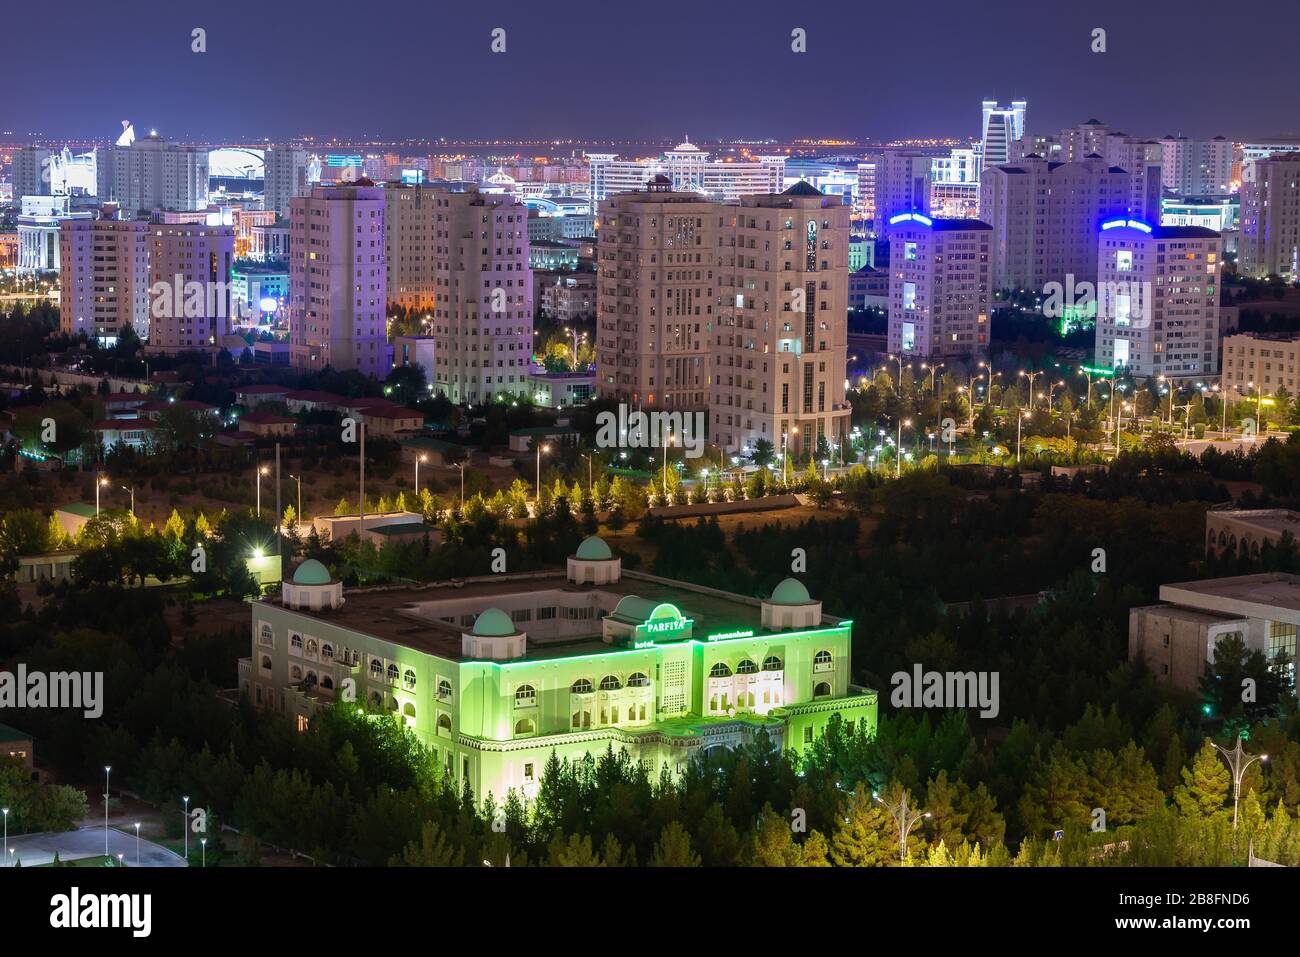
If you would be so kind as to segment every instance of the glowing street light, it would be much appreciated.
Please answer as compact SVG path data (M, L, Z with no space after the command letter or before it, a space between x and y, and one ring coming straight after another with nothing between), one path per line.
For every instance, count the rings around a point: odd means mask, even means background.
M257 470L256 474L257 496L257 516L260 517L261 513L260 488L262 476L269 474L269 468L266 466L260 466Z
M96 517L99 517L100 511L100 489L107 486L108 482L108 479L102 476L98 476L95 484L96 498Z
M1233 776L1233 790L1234 806L1233 829L1237 830L1238 820L1238 808L1241 784L1246 770L1256 761L1268 762L1268 754L1253 756L1247 755L1242 748L1242 734L1238 732L1234 749L1230 751L1216 743L1211 742L1227 763Z
M421 453L415 457L414 473L415 471L414 492L418 498L420 489L419 476L420 463L427 461L427 454Z
M929 811L915 811L909 807L907 791L904 791L897 804L891 805L877 794L873 793L874 799L889 811L899 832L900 862L906 865L907 855L907 840L910 833L917 823L932 816Z
M109 855L108 843L109 837L109 800L110 796L109 785L109 779L111 770L111 766L104 766L106 778L104 801L105 825L105 856Z
M904 426L910 427L912 423L910 419L901 419L898 425L898 435L896 447L896 478L901 478L901 469L902 453L901 440L902 430Z
M551 447L547 444L540 444L537 449L536 480L536 499L540 504L540 458L543 453L549 453Z

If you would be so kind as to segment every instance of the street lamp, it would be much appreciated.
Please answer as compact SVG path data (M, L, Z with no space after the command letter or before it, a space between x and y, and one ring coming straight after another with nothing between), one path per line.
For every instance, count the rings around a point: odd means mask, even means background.
M297 494L297 513L298 521L301 525L303 518L301 502L301 477L290 473L289 477L296 482Z
M256 482L257 488L257 515L259 518L261 514L260 493L260 481L262 476L269 473L268 467L264 466L260 466L257 470Z
M109 800L110 796L109 787L109 779L111 770L111 766L104 766L106 778L104 801L105 825L105 855L108 856L109 852L108 848L109 830Z
M1017 419L1017 449L1016 460L1018 464L1021 459L1021 445L1022 427L1023 421L1030 417L1028 412L1021 412Z
M134 491L133 487L128 487L124 485L120 488L129 492L130 496L130 511L133 518L135 514L134 507Z
M5 859L8 859L9 853L7 838L7 824L9 812L9 808L7 807L1 809L4 819L4 851Z
M664 430L663 459L663 479L662 492L667 497L667 476L669 452L668 451L669 445L674 444L675 438L671 432L671 427Z
M1031 412L1034 407L1034 383L1037 377L1043 374L1043 370L1028 372L1021 369L1019 375L1028 379L1029 383L1029 407Z
M201 853L201 865L204 869L206 866L206 848L207 838L203 836L200 840L202 850Z
M463 515L464 509L464 470L467 462L458 462L457 466L460 472L460 509ZM540 494L540 476L539 478L539 496ZM543 451L547 451L547 447L543 447Z
M420 489L419 480L419 469L422 462L427 461L427 455L424 453L419 453L415 459L415 474L414 491L416 496L418 497Z
M902 357L889 354L887 358L898 363L898 378L896 382L896 394L901 395L901 383L903 363Z
M1234 749L1230 751L1216 743L1211 742L1227 763L1231 771L1233 778L1234 813L1233 822L1233 830L1237 830L1238 820L1238 808L1241 784L1246 770L1256 761L1267 762L1268 754L1253 756L1246 755L1242 748L1242 734L1238 732Z
M543 453L548 453L550 449L549 445L545 444L540 444L537 449L536 482L536 499L540 504L540 458ZM462 497L463 495L463 484L462 486ZM462 470L462 479L463 477L463 468Z
M911 419L901 419L898 424L898 437L896 447L896 478L901 478L901 464L902 458L901 437L903 426L911 427Z
M96 501L96 517L99 517L100 511L100 489L104 487L108 484L108 480L102 476L98 476L95 483Z
M927 811L914 811L909 807L907 791L903 791L898 804L891 805L878 795L872 794L876 801L886 808L893 819L899 832L900 862L905 865L907 858L907 840L911 831L920 820L931 818L931 813Z
M137 821L134 825L136 836L136 862L137 866L140 866L140 832L141 824Z
M788 434L793 434L797 435L799 431L798 426L792 426L790 433L782 432L783 484L787 486L789 481L788 474L788 458L787 454L788 446Z
M188 811L189 797L185 796L183 799L185 811L184 812L184 834L185 858L188 866L188 835L190 831L190 819Z

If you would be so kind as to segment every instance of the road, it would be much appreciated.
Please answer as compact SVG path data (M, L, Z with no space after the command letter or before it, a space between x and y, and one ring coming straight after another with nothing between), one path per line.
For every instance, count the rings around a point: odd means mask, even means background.
M27 867L51 863L56 850L62 861L105 854L104 829L102 825L98 827L83 827L73 831L9 836L8 845L13 854L9 855L11 862L15 856ZM139 867L187 867L182 856L142 838L139 843ZM136 866L136 836L109 828L109 855L115 856L121 853L126 866Z

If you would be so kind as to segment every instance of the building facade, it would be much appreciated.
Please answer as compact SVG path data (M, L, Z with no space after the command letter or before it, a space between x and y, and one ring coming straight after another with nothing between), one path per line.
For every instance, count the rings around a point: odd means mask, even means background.
M97 152L97 195L100 200L116 202L128 215L143 210L204 210L207 205L209 170L207 149L169 144L154 131L146 137L136 140L131 145L106 147Z
M256 706L282 714L304 730L318 710L344 699L399 716L419 739L445 777L481 798L491 793L499 802L512 790L534 798L550 755L575 760L613 748L677 776L692 759L715 747L736 747L765 730L776 746L801 752L813 744L833 714L874 730L878 696L850 681L851 623L825 614L801 583L788 578L763 602L661 579L627 574L602 540L589 537L561 572L469 579L456 592L435 586L399 591L344 590L320 563L309 559L285 582L281 601L265 600L252 604L251 655L240 662L240 686Z
M1014 144L1025 136L1025 124L1027 101L1013 101L1009 107L999 106L996 100L983 100L982 105L982 129L981 133L982 155L982 167L1005 165L1017 158L1013 155Z
M905 358L986 357L988 351L992 289L991 228L980 220L935 219L916 213L900 213L889 224L890 248L888 345L890 352Z
M926 153L914 150L885 151L876 165L873 228L875 237L886 237L889 218L899 214L913 212L929 216L931 212L932 192L931 183L935 158Z
M388 183L383 186L385 206L385 235L387 266L387 299L390 304L431 314L436 298L438 250L438 208L435 189L422 185L410 186L398 183Z
M644 160L620 160L615 153L588 153L590 196L593 203L600 202L617 193L641 191L648 180L658 175L667 175L674 192L693 193L703 198L735 203L742 195L779 192L784 186L784 156L762 156L738 162L713 161L709 153L686 141L656 159Z
M316 372L328 366L340 371L353 370L382 379L389 375L392 365L387 336L386 309L387 269L385 248L384 199L381 190L365 179L349 185L314 187L308 196L290 199L291 246L289 319L292 366Z
M1199 227L1157 227L1135 219L1114 219L1102 223L1098 251L1096 298L1096 362L1107 368L1125 368L1138 377L1201 378L1218 373L1220 271L1222 264L1222 239L1218 233Z
M527 229L527 207L506 196L470 192L436 191L436 293L431 332L435 340L436 376L430 381L434 391L458 403L478 403L525 392L532 352L533 293Z
M1300 154L1284 153L1257 160L1253 163L1253 177L1242 185L1239 255L1239 271L1244 275L1259 278L1275 275L1290 279L1300 276Z
M264 152L264 178L263 209L274 212L277 217L288 218L290 200L307 195L311 187L309 157L305 150L281 146L268 146Z
M1292 397L1300 393L1300 381L1297 377L1297 366L1300 361L1300 336L1275 336L1253 333L1236 333L1223 338L1222 375L1222 388L1239 396L1271 396L1283 387Z
M116 343L120 328L129 324L140 338L148 339L150 310L149 279L149 222L134 220L99 219L62 219L60 223L60 323L62 331L73 336L83 333L106 344Z
M1159 140L1162 151L1162 185L1179 197L1194 196L1224 196L1232 191L1233 143L1220 135L1208 140L1196 140L1180 136L1169 136Z
M234 307L231 280L235 240L233 227L194 224L156 225L149 228L150 316L149 347L151 351L173 352L220 349L230 332Z

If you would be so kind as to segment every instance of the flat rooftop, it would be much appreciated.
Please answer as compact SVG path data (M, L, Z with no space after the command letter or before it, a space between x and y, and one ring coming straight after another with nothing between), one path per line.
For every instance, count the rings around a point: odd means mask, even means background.
M1160 589L1161 600L1189 608L1231 616L1248 617L1300 624L1300 576L1281 573L1259 573L1253 574L1162 585Z
M432 617L422 606L430 602L453 601L473 605L476 614L493 606L495 598L556 591L579 596L596 592L610 595L616 601L633 594L654 603L666 602L675 605L686 618L694 619L693 634L696 639L722 632L751 630L762 634L760 601L624 570L621 582L596 586L571 584L561 568L539 572L478 578L416 586L381 586L345 589L342 608L314 610L284 609L305 616L452 661L475 660L462 656L462 626ZM602 619L590 619L588 633L558 637L529 637L527 653L522 660L532 661L625 650L602 640ZM843 619L823 615L823 627L832 627ZM278 598L266 598L259 603L281 608ZM521 630L530 631L526 621Z
M1283 509L1214 509L1207 513L1208 517L1226 519L1252 527L1261 531L1280 535L1284 531L1290 531L1295 537L1300 538L1300 512Z

